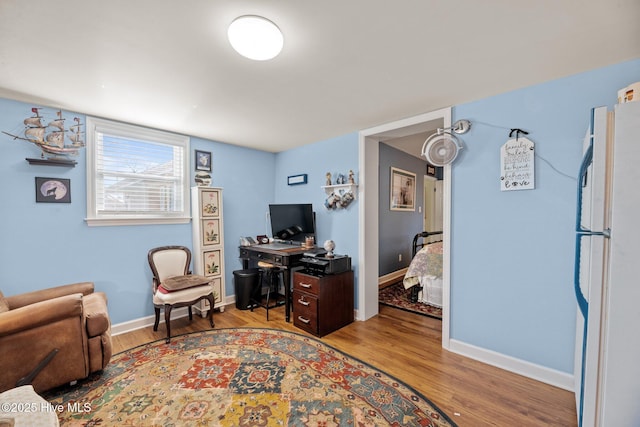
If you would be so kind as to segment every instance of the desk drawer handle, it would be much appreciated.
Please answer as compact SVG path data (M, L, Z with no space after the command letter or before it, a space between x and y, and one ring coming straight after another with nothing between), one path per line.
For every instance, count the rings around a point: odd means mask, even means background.
M309 306L310 302L308 301L302 300L304 299L299 299L298 302L299 303L305 306Z
M304 323L307 324L311 323L310 322L310 319L307 319L301 316L298 316L298 320L299 320Z
M299 283L301 287L306 288L311 288L312 286L312 284L309 284L301 282Z

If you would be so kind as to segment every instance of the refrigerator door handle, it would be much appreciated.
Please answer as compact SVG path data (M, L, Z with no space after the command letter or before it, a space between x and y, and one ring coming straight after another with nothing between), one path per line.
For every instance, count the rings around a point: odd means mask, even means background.
M593 160L593 145L590 143L584 155L580 166L578 183L577 190L577 202L576 225L576 232L587 231L583 228L581 224L582 220L582 209L583 195L582 188L586 183L587 171Z

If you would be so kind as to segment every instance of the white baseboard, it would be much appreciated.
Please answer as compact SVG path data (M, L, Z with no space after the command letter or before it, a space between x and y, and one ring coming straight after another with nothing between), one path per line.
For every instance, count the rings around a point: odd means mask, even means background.
M112 325L111 328L111 335L114 336L144 328L153 326L155 319L155 315L152 315L137 319ZM171 318L175 319L188 316L188 312L187 307L183 307L172 310L172 314ZM225 299L225 305L235 304L235 296ZM202 312L200 310L198 305L194 305L196 313L193 313L204 317ZM354 309L355 320L363 320L358 318L358 310ZM160 324L164 324L164 316L160 315Z
M155 315L152 315L112 325L111 328L111 332L112 336L115 336L143 328L153 326L155 319ZM176 319L188 316L188 312L187 307L180 307L182 308L177 308L171 311L171 318ZM164 315L161 313L160 320L160 324L164 324Z
M574 392L574 379L573 375L542 366L489 350L485 349L450 338L450 343L449 350L453 352L461 355L526 377L570 391Z
M111 335L115 336L147 327L152 327L155 320L155 315L151 315L145 317L111 325ZM188 316L188 307L181 307L171 311L171 319L176 319ZM216 309L221 308L221 311L224 311L224 306L235 303L235 295L234 297L225 299L225 303L221 305L216 305ZM194 315L198 315L205 317L207 313L202 313L199 307L199 303L193 306L194 310ZM164 315L161 313L160 320L160 324L164 324Z

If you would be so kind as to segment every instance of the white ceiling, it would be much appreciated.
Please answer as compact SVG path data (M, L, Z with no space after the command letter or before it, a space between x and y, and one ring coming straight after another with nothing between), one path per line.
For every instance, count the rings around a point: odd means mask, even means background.
M233 144L276 152L542 82L640 57L640 0L398 0L181 0L0 0L0 96L42 106L48 106L167 130ZM259 14L275 22L284 33L285 45L282 54L272 61L254 62L237 55L226 40L226 27L237 15Z

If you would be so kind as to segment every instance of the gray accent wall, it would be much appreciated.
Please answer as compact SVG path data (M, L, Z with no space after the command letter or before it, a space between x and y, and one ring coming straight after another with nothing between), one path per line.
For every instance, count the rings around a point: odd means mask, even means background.
M411 259L411 246L414 235L423 231L423 215L421 210L423 205L423 198L424 176L426 172L426 161L417 158L381 142L379 148L379 202L379 276L385 275L409 266ZM390 175L391 167L402 169L416 174L416 211L390 211ZM399 255L403 258L399 262Z

